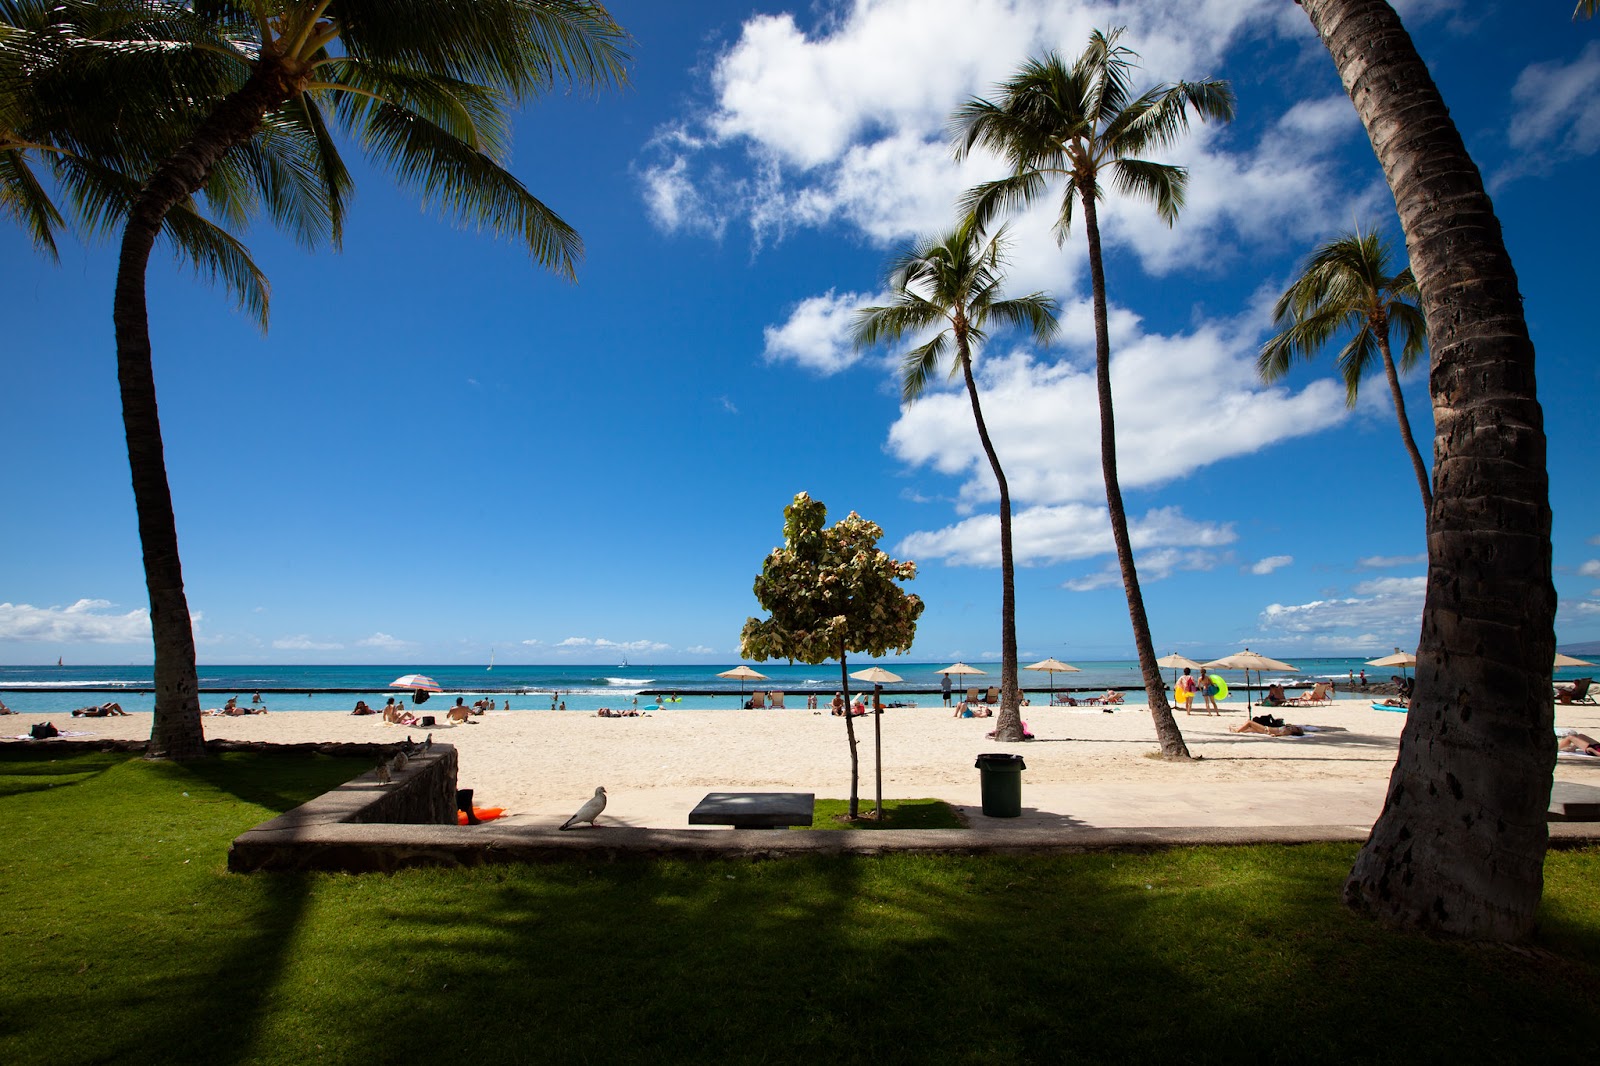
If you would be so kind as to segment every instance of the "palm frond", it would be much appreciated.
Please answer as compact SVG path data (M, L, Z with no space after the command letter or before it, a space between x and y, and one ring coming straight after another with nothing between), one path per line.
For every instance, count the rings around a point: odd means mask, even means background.
M1402 371L1409 371L1414 368L1426 349L1427 326L1424 316L1420 308L1414 304L1396 299L1387 305L1388 323L1400 341L1400 355L1398 364Z
M994 302L988 306L988 316L1007 327L1027 331L1038 343L1047 344L1056 336L1059 329L1058 315L1059 305L1055 299L1040 291L1023 297Z
M0 150L0 214L14 219L29 236L34 246L54 261L59 261L59 252L54 239L54 230L64 225L64 220L35 174L22 150Z
M199 214L190 203L182 203L169 212L163 223L163 234L171 240L183 257L189 260L198 274L212 282L221 281L240 309L249 313L263 332L267 329L270 298L270 283L241 242Z
M1111 162L1111 177L1114 188L1122 194L1153 203L1158 215L1169 227L1174 224L1184 204L1188 172L1184 167L1135 159L1116 159Z
M582 242L574 230L510 174L492 160L415 115L386 104L375 110L365 128L368 149L393 170L398 180L417 189L426 205L454 215L460 223L476 225L525 244L536 262L569 279L574 277L576 265L582 254Z
M1377 339L1370 320L1362 319L1336 360L1347 389L1347 406L1353 409L1356 405L1361 381L1379 360Z
M910 404L920 397L930 379L944 361L951 343L951 332L947 330L940 332L923 345L907 353L902 359L902 401Z

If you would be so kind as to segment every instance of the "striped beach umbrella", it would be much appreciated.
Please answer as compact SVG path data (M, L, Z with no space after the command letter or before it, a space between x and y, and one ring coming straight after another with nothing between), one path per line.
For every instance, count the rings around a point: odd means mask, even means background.
M396 679L390 684L390 688L432 692L437 693L442 691L441 686L428 676L417 674L407 674Z

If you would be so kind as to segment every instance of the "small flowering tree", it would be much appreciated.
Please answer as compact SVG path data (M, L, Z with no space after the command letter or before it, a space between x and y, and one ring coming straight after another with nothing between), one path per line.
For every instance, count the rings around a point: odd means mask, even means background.
M816 665L834 657L840 662L842 691L846 704L845 722L851 757L850 818L858 816L859 760L852 716L848 712L849 694L848 652L881 656L892 649L897 655L910 649L924 604L917 595L906 593L896 582L915 579L916 563L896 561L876 547L883 528L854 513L825 529L826 506L802 491L785 510L785 545L770 552L752 589L758 601L771 615L766 619L748 618L741 633L741 656L758 662L777 657Z

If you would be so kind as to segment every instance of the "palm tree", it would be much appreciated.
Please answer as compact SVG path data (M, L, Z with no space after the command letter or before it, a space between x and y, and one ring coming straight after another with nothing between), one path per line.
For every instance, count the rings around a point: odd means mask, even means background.
M987 428L972 367L973 350L986 340L989 322L1028 330L1040 344L1048 343L1056 331L1055 302L1040 292L1016 299L1001 299L1004 229L987 239L978 223L970 214L948 234L920 240L892 260L886 285L896 301L889 306L860 308L855 315L854 337L858 348L937 330L931 339L904 355L902 365L902 397L907 404L916 401L946 357L952 357L951 375L961 373L970 400L979 438L998 485L1002 586L1002 666L1001 705L994 736L1000 741L1022 740L1015 613L1015 593L1009 487Z
M1231 120L1234 99L1226 82L1211 80L1156 86L1134 98L1128 78L1136 53L1118 43L1122 30L1092 32L1087 50L1068 67L1056 53L1032 60L1000 87L998 102L974 98L956 113L958 158L980 145L998 153L1012 166L1010 176L977 187L966 196L965 206L984 224L999 210L1025 204L1045 194L1050 180L1065 182L1056 225L1057 241L1066 239L1077 201L1081 202L1091 273L1103 476L1114 540L1143 678L1162 753L1169 758L1187 758L1189 753L1168 705L1138 580L1118 477L1104 273L1097 209L1105 181L1119 192L1150 201L1170 226L1182 207L1187 174L1184 168L1137 158L1143 153L1169 146L1187 128L1191 108L1203 119Z
M1391 275L1389 243L1375 232L1340 235L1315 250L1304 271L1275 303L1274 324L1283 328L1262 347L1257 364L1262 380L1271 383L1286 375L1295 357L1310 360L1339 334L1349 331L1350 338L1337 359L1347 388L1347 405L1354 408L1361 380L1370 371L1376 354L1382 361L1400 429L1423 498L1425 517L1433 505L1428 473L1411 429L1390 344L1390 326L1400 333L1402 370L1412 370L1425 347L1426 323L1416 303L1417 287L1409 267Z
M62 207L72 214L79 230L98 237L122 223L141 182L163 150L177 147L174 132L181 125L180 101L202 97L221 84L216 64L160 46L171 37L172 26L146 3L91 3L86 0L0 0L0 212L10 216L48 259L58 260L55 232L66 224ZM176 204L162 232L199 272L223 281L238 303L265 326L268 302L268 283L241 243L186 201ZM50 181L66 200L61 207L51 195Z
M1381 0L1300 0L1352 98L1395 199L1428 328L1436 441L1434 499L1429 521L1429 569L1414 692L1385 806L1344 887L1345 902L1393 924L1479 939L1521 939L1530 933L1541 892L1548 801L1555 756L1550 682L1555 642L1546 441L1536 389L1534 349L1524 319L1516 276L1491 201L1427 67L1393 9Z
M227 217L242 217L258 204L308 242L325 236L337 244L351 180L335 148L334 128L341 128L373 161L455 216L525 243L536 262L570 278L582 248L576 233L496 162L508 138L511 105L563 81L595 87L624 79L623 33L602 6L578 0L236 0L201 0L193 5L192 39L199 50L227 59L235 79L227 96L202 102L202 116L185 141L157 164L130 207L121 247L114 308L120 387L154 635L156 701L150 751L180 759L203 754L192 629L183 584L156 402L144 281L150 250L172 209L196 193L217 191L219 175L248 173L261 199L226 198L209 201ZM261 146L286 140L315 145L294 175L275 172ZM315 208L279 196L282 181L312 179L323 194Z
M1592 18L1600 6L1600 0L1579 0L1574 12L1573 17L1575 21L1579 17L1588 18Z

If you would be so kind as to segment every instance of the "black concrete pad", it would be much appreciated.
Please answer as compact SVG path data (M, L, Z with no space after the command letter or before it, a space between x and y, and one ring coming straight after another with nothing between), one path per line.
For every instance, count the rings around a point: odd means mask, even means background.
M707 795L688 815L688 825L731 825L739 829L758 829L811 825L814 815L814 793L772 792L714 792Z
M1578 821L1593 822L1600 821L1600 787L1567 781L1553 782L1548 819L1552 821Z

